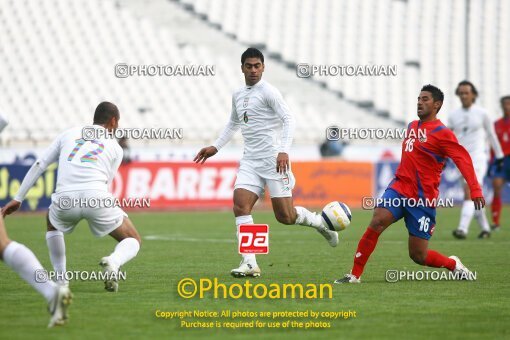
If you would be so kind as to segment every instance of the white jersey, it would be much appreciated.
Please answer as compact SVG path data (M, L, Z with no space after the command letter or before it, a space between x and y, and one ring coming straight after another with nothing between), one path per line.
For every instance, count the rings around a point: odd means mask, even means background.
M58 161L58 172L56 188L56 193L71 191L91 190L108 191L108 185L113 179L122 161L123 151L116 139L105 137L105 133L96 133L97 138L90 140L83 140L83 127L77 127L65 131L57 137L45 152L34 164L25 177L15 199L21 202L37 179L51 163ZM93 125L87 129L105 130L102 126Z
M245 86L234 92L232 99L232 107L230 120L218 139L213 144L218 150L228 143L228 142L240 127L244 140L244 154L243 159L260 159L269 157L273 157L280 152L288 153L292 143L293 135L295 124L294 118L278 90L267 82L261 80L253 86Z
M489 158L489 149L487 141L490 141L491 146L495 151L496 158L502 158L503 154L502 150L494 130L494 126L485 109L476 105L473 105L467 109L461 107L451 112L448 121L448 126L455 134L460 144L467 150L475 164L478 162L488 162Z

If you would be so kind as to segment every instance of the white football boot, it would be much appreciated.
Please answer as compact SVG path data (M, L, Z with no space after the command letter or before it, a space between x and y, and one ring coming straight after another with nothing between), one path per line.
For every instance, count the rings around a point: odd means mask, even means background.
M237 268L231 270L231 274L232 276L237 278L248 277L258 277L261 275L261 271L258 265L253 265L247 262L241 261L240 266Z
M70 290L67 286L63 286L59 285L57 288L57 291L54 298L49 302L48 306L48 310L51 315L50 321L47 328L49 328L60 325L64 325L67 321L69 317L68 312L68 308L72 301L73 296Z
M361 280L359 279L355 276L350 273L349 274L345 274L345 275L343 278L335 280L334 282L335 284L354 283L361 283Z
M473 280L473 274L466 266L465 267L457 256L449 256L449 258L454 260L456 261L456 265L454 270L453 271L453 272L459 280Z
M117 292L118 290L118 279L119 267L113 264L108 257L103 257L100 262L99 265L103 268L103 272L107 274L107 280L104 281L105 287L106 290L110 292Z
M338 232L329 230L329 229L324 223L322 228L318 228L317 230L328 242L331 247L335 247L339 244L339 239Z
M338 232L334 231L335 230L330 230L326 222L322 216L318 214L315 215L319 218L320 218L321 223L321 227L316 230L328 241L328 242L331 247L335 247L339 244L339 239Z

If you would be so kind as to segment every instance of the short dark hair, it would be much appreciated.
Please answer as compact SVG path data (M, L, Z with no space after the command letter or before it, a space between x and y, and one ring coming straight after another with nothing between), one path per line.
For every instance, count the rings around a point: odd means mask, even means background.
M421 90L422 91L430 92L434 101L438 101L443 102L444 100L444 93L437 87L433 85L429 84L425 85L424 85ZM442 103L438 110L439 113L440 108L441 110Z
M251 58L259 58L261 61L263 65L264 63L264 57L261 51L255 48L251 47L250 47L243 53L241 57L241 61L242 65L243 65L246 59Z
M118 119L120 115L118 109L116 105L110 102L102 102L96 107L95 111L93 124L104 124L108 123L111 119L111 118L115 117Z
M458 95L459 95L459 90L460 86L470 86L473 94L476 96L478 96L478 92L476 88L473 83L467 80L464 80L458 83L455 94Z
M506 95L502 97L501 96L500 103L502 106L504 102L504 101L509 100L510 100L510 95Z

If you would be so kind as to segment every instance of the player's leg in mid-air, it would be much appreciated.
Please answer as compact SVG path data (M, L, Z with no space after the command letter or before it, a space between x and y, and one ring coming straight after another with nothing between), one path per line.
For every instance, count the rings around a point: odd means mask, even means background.
M294 206L292 197L272 197L271 199L274 213L277 220L279 222L286 225L300 225L312 227L320 233L328 242L330 246L335 247L338 245L339 240L337 232L329 229L323 219L321 215L314 212L312 212L305 208L300 206Z
M344 277L335 281L335 283L341 284L342 283L359 283L366 264L370 256L376 247L380 234L388 227L402 217L400 210L400 208L391 208L389 209L381 206L376 208L375 209L370 223L358 244L354 259L353 266L350 273L345 275Z
M319 232L328 242L331 247L336 247L339 240L337 232L329 229L321 215L300 206L294 206L292 196L292 190L296 182L289 163L284 171L278 171L277 164L277 159L265 159L259 169L259 170L268 188L270 195L276 219L281 223L287 225L299 225L311 227Z
M0 257L6 264L45 298L48 303L48 309L51 315L50 321L48 327L52 327L56 325L63 325L68 319L68 308L72 299L72 294L68 287L59 285L48 279L46 272L32 251L25 246L9 239L4 225L2 216L0 216Z

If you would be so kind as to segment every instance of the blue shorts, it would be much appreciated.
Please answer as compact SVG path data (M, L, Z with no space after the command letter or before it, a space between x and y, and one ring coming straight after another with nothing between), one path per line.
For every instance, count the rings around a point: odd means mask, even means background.
M393 189L387 188L381 198L383 201L378 203L377 208L386 208L391 212L396 221L397 221L404 217L405 224L408 230L409 234L424 239L429 240L432 235L433 234L436 222L435 218L436 216L436 209L431 207L419 206L406 206L409 201L405 196L401 195Z
M493 161L490 166L489 174L491 178L503 178L505 181L510 182L510 155L506 156L505 156L503 163L503 166L501 170L502 171L497 171L497 168Z

